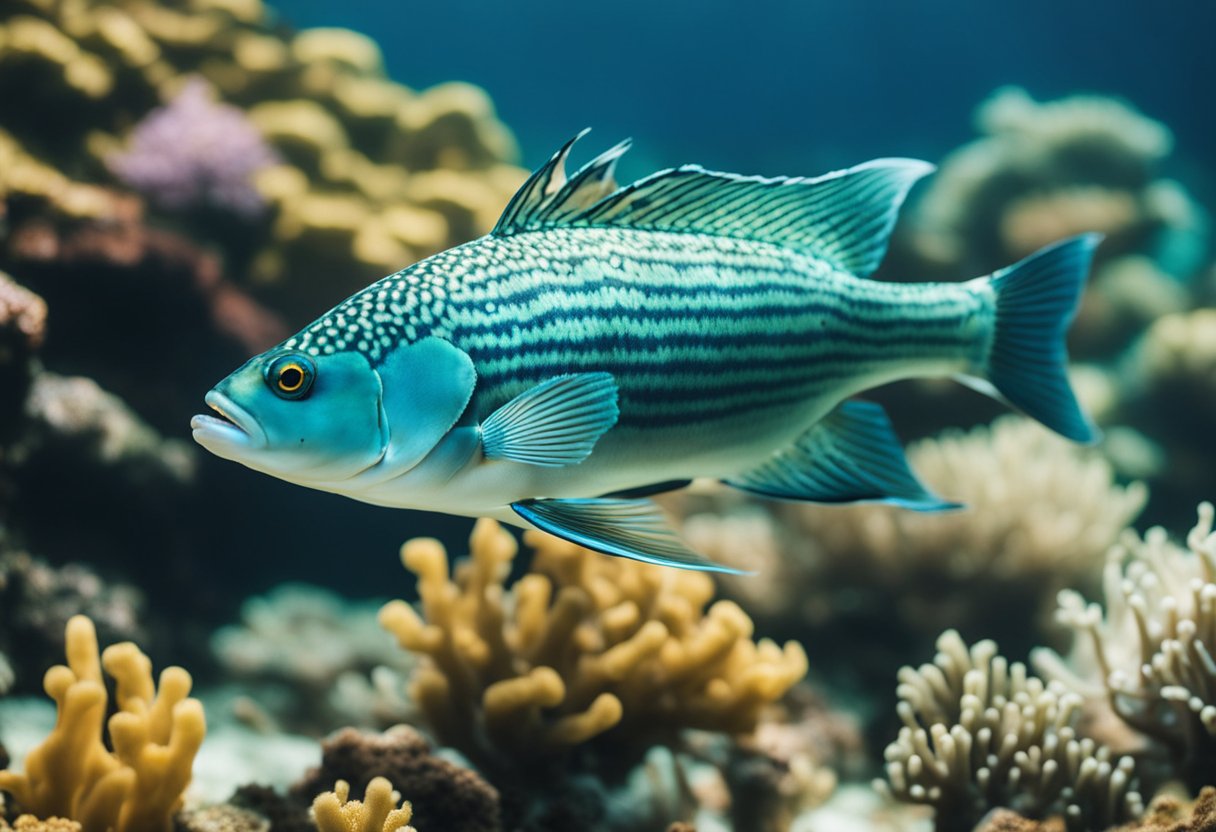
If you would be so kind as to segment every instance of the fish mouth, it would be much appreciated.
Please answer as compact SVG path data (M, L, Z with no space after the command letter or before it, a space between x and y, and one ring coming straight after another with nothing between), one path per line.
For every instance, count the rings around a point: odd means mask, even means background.
M256 449L266 446L265 432L253 417L223 394L213 389L205 397L205 403L219 415L203 414L195 415L190 422L195 441L213 451L218 447L236 447L246 449Z

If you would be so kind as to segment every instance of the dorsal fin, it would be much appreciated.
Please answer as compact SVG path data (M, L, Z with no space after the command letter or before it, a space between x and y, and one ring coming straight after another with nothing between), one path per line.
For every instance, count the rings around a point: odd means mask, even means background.
M613 177L616 162L631 147L631 141L627 139L592 160L567 179L565 171L565 163L574 144L589 131L585 129L571 139L525 182L513 197L491 233L500 236L569 224L589 207L618 190L618 186Z
M792 248L824 259L861 277L870 274L882 260L898 209L913 183L934 169L929 163L910 159L880 159L814 178L792 177L770 178L713 172L691 164L663 171L608 193L614 164L629 146L626 142L597 157L566 182L563 164L579 135L568 143L519 190L493 232L500 236L555 227L620 227L644 230L700 233L761 241Z

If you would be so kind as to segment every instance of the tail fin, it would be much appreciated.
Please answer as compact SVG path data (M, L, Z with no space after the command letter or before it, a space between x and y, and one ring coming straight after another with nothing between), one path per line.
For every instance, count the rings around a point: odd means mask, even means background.
M1098 234L1084 234L1047 246L1025 259L986 278L995 295L995 329L985 369L988 381L1014 406L1062 436L1088 445L1098 440L1101 434L1080 408L1067 378L1067 357L1064 335L1074 316L1095 249L1103 237Z

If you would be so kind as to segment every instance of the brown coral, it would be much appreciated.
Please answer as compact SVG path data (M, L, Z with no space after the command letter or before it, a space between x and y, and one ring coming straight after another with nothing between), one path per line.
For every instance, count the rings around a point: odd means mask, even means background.
M79 822L84 832L148 832L171 829L173 814L182 805L182 793L190 780L192 762L206 731L201 703L187 697L192 682L187 671L174 667L163 670L158 687L153 680L150 661L132 642L112 645L99 655L95 630L90 620L79 615L68 622L66 636L67 666L55 666L46 673L45 690L57 702L59 717L55 729L42 744L27 753L24 774L0 770L0 790L11 793L19 805L36 816L69 818ZM108 696L102 676L102 667L116 682L115 700L119 711L105 721ZM109 751L103 733L103 721L108 726Z
M1216 828L1216 787L1204 787L1195 801L1183 801L1172 795L1163 795L1155 798L1144 816L1138 821L1119 827L1111 832L1213 832Z
M309 800L338 781L348 782L350 794L363 795L375 777L382 776L417 803L416 821L422 829L457 830L464 832L497 832L501 828L498 793L477 774L434 755L429 742L409 726L398 726L382 734L365 733L347 728L323 741L321 766L309 771L292 789L292 794L299 800Z
M440 738L477 760L508 769L521 759L552 759L611 730L619 743L631 737L647 745L689 727L736 733L753 729L762 706L781 697L807 670L806 655L797 643L752 642L752 620L733 602L720 601L705 609L713 594L713 580L701 573L667 569L599 555L547 535L530 532L526 539L536 551L530 573L509 589L504 584L518 547L513 537L493 521L481 520L472 533L470 558L449 574L448 556L436 540L413 539L402 547L402 563L419 577L422 616L402 601L384 607L380 619L404 647L428 657L412 677L412 694Z

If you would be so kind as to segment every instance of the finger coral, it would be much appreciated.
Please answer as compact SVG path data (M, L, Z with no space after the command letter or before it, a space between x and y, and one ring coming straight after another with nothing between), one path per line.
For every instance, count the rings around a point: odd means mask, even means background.
M323 792L316 797L313 803L313 812L319 832L417 832L409 825L412 815L411 805L407 802L399 808L394 808L400 798L388 780L383 777L376 777L368 784L363 801L349 799L349 784L341 780L337 781L333 791Z
M1199 506L1199 520L1187 537L1186 549L1171 542L1164 530L1157 526L1141 537L1129 531L1109 555L1104 578L1105 611L1097 603L1088 603L1075 591L1061 592L1057 618L1078 633L1075 649L1066 661L1046 649L1034 656L1041 669L1110 708L1126 724L1167 748L1176 766L1193 788L1208 785L1216 755L1216 578L1216 535L1213 531L1213 504L1205 503Z
M904 726L885 752L887 781L876 781L875 787L903 801L933 805L937 830L970 830L993 807L1008 807L1033 820L1061 814L1070 830L1100 830L1140 814L1144 807L1135 786L1133 759L1114 759L1110 750L1076 734L1075 727L1082 699L1056 682L1048 683L1028 674L1024 665L1003 659L992 641L980 641L969 648L955 631L948 631L939 638L934 662L915 669L907 666L899 671L898 711Z
M58 721L50 737L26 755L23 773L0 771L0 790L10 793L22 809L40 818L68 818L78 822L84 832L152 832L171 829L173 813L182 805L182 794L190 780L192 762L206 731L201 703L188 697L192 680L184 669L172 667L162 672L158 686L153 680L150 660L131 642L112 645L99 655L95 630L90 620L79 615L68 622L65 639L68 665L50 668L43 685L58 707ZM116 682L115 699L118 711L106 721L108 698L102 669Z
M525 760L552 759L610 731L623 746L631 736L645 748L685 727L733 733L754 729L761 706L779 698L807 673L807 658L798 643L752 642L752 620L733 602L719 601L706 609L714 590L709 576L601 556L546 535L530 532L525 539L536 550L530 572L509 588L504 584L518 550L514 538L492 521L481 520L471 538L471 556L450 574L446 551L433 539L416 539L402 546L402 563L418 576L422 616L404 601L390 602L381 612L381 623L395 634L403 647L427 657L412 676L412 694L439 738L478 762L502 770Z

